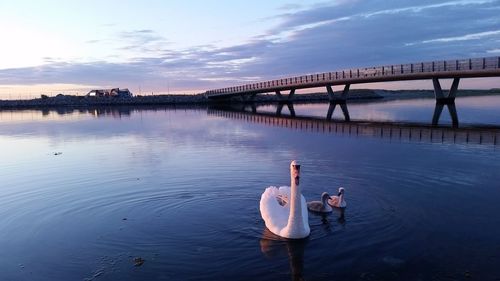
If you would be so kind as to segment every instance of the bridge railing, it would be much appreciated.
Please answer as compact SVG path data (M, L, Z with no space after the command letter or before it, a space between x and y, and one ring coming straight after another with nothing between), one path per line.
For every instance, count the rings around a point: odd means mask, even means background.
M272 89L300 87L322 83L346 81L353 79L365 79L383 77L413 75L420 73L425 74L453 72L462 72L492 70L500 69L500 57L487 57L483 58L476 58L457 60L451 60L413 63L351 69L332 72L326 72L273 80L259 82L206 91L207 96L214 95L218 95L235 94L249 92L265 92L266 90L273 91Z

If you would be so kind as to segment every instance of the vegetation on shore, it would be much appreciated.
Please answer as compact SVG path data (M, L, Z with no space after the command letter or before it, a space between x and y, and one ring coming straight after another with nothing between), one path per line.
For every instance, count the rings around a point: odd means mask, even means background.
M114 105L127 105L131 106L138 105L197 105L213 103L218 101L209 100L202 94L194 95L167 95L137 96L128 98L106 97L93 97L83 96L61 95L54 97L43 97L35 99L25 100L0 100L0 108L28 108L69 106L74 107L105 106ZM348 100L369 100L373 99L382 100L406 99L425 98L433 98L434 94L433 90L383 90L361 89L354 89L349 92ZM324 102L328 101L328 95L324 92L312 93L296 94L293 99L294 102ZM489 90L458 90L457 97L470 96L500 95L500 89L491 89ZM253 102L260 103L275 102L279 101L277 96L273 93L256 95ZM240 102L244 100L240 97L234 97L229 101ZM341 94L337 91L336 96Z

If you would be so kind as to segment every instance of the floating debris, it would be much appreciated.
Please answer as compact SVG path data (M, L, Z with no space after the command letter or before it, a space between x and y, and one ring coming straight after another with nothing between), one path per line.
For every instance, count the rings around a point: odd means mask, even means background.
M125 221L128 219L126 218L121 219L124 221Z
M144 259L140 257L135 257L133 261L134 261L134 266L138 267L144 264L145 260Z
M60 155L63 153L61 152L55 152L54 154L55 156Z

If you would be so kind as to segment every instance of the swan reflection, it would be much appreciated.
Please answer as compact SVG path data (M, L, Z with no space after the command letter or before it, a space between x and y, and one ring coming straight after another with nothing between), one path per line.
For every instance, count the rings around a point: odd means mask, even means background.
M274 234L269 229L264 228L260 242L260 248L262 253L268 258L272 260L277 260L286 257L288 258L291 281L300 281L305 280L303 272L304 266L304 254L307 243L309 242L309 238L303 239L286 239ZM345 226L346 221L345 218L345 208L337 208L331 213L327 213L315 214L321 216L321 231L328 233L332 233L332 226L335 227L331 221L335 221L342 226Z
M319 214L321 217L321 221L324 229L330 232L331 226L330 220L336 219L337 223L343 226L345 226L346 221L345 218L345 208L335 208L332 213L327 213Z
M320 216L321 218L321 226L320 226L323 232L326 233L330 234L334 231L332 227L337 224L341 226L341 227L345 227L346 222L345 215L345 208L334 208L334 210L330 213L316 213L318 212L311 213L315 216ZM314 221L314 218L310 219Z
M336 210L339 212L339 215L337 219L337 222L343 226L345 226L346 222L345 217L345 208L340 208Z
M268 258L272 259L287 256L289 261L291 280L298 281L305 280L303 276L304 258L304 254L305 246L309 240L305 239L294 239L294 240L282 238L274 234L266 228L265 228L263 232L262 237L260 241L261 252Z

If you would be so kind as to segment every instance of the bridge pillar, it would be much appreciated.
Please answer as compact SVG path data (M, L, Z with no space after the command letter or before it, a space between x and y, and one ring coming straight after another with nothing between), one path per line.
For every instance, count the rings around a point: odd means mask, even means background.
M252 103L251 105L251 109L252 113L256 114L257 112L257 107L255 103Z
M458 121L458 116L455 104L455 99L459 84L460 78L454 78L453 82L449 91L447 95L443 92L438 78L432 78L433 83L436 102L435 108L432 120L432 125L437 127L442 112L445 105L448 109L450 116L452 120L452 127L458 127L459 122Z
M344 120L347 122L351 121L350 120L350 118L346 102L344 101L331 101L329 105L328 111L327 114L327 120L331 120L335 109L338 103L339 107L340 106L344 116Z
M278 96L278 100L281 102L290 102L292 101L295 94L295 89L291 89L287 97L283 96L279 90L275 91L276 95Z
M333 91L332 86L328 85L326 86L330 102L331 101L346 101L349 92L350 84L346 84L342 93L338 98L334 96L334 92Z
M293 103L289 102L285 102L287 103L279 103L277 106L276 114L277 116L281 116L284 105L286 104L289 110L290 114L291 117L295 117L295 113L293 105Z
M435 96L437 102L446 103L451 102L449 101L454 101L458 89L460 78L454 78L452 85L447 95L445 95L442 89L438 78L434 78L432 79L433 83Z

